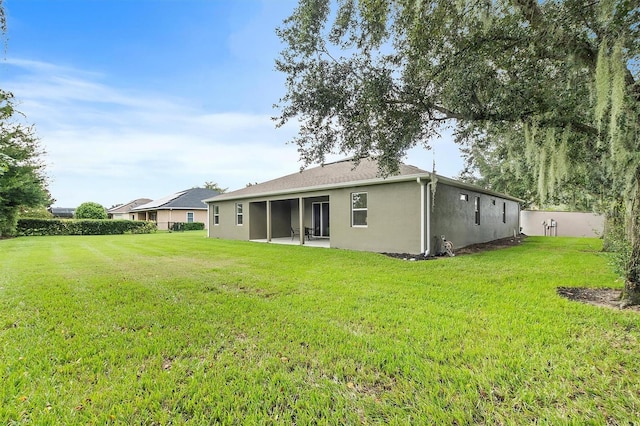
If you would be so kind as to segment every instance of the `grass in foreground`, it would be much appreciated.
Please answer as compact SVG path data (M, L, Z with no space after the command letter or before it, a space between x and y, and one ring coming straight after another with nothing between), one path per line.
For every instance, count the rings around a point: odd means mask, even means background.
M0 241L0 423L239 424L341 424L596 423L626 423L640 419L640 317L637 313L603 309L564 300L556 295L556 286L622 286L611 272L598 239L528 238L521 247L424 262L406 262L375 254L206 239L201 232L163 234L86 237L34 237Z

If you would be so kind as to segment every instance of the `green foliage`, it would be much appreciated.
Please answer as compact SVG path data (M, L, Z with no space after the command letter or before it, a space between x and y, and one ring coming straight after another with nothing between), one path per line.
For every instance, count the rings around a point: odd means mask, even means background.
M45 153L41 149L32 127L26 127L16 122L12 95L0 89L0 236L14 234L17 219L21 208L47 207L52 201L46 187L46 179L42 157Z
M640 322L637 312L615 311L566 300L555 293L558 286L621 287L609 269L598 239L528 238L519 247L431 261L406 262L371 253L207 239L202 232L119 236L20 238L0 241L0 372L0 424L328 424L616 424L633 424L640 416L639 372Z
M455 127L456 139L466 148L467 166L464 177L526 199L531 204L542 206L556 202L588 209L606 210L611 203L627 200L627 218L640 217L640 66L640 9L635 2L623 0L588 2L577 0L549 1L502 0L473 2L442 0L353 0L334 3L329 0L300 0L300 5L277 32L285 46L275 66L286 75L286 94L280 99L278 125L294 120L302 124L295 140L304 164L323 162L326 155L333 152L379 157L382 174L394 173L408 149L418 144L427 147L445 125ZM637 231L627 228L640 269L640 224Z
M631 257L632 251L632 247L626 232L624 225L617 220L608 217L606 232L604 236L603 249L609 253L610 253L610 263L615 272L624 277L626 273L626 269Z
M77 219L107 219L107 211L101 204L93 202L84 202L75 210L74 217Z
M183 231L204 230L205 228L205 224L201 222L194 222L190 223L184 222L175 222L170 225L170 230L175 232L178 231Z
M20 209L19 218L32 218L49 219L53 218L53 214L47 208L43 207L39 207L29 208L24 207Z
M114 220L77 219L75 220L23 218L18 220L17 229L18 236L44 236L67 235L113 235L129 233L136 234L143 234L155 232L157 229L155 222L146 221Z
M204 183L204 188L216 191L221 194L227 192L228 188L229 187L225 188L221 187L218 183L210 181L208 181Z
M599 132L602 132L604 120L609 109L611 98L611 87L610 64L608 56L608 47L605 39L601 44L599 48L595 74L595 85L594 89L595 95L595 105L594 109L595 119Z
M0 0L0 35L4 41L4 37L7 31L6 20L6 15L4 10L3 1L4 0Z
M602 201L607 191L611 191L612 184L605 170L590 166L589 163L599 161L602 151L595 148L584 152L576 141L576 136L570 132L557 130L552 128L544 129L525 124L523 129L494 125L488 126L483 130L471 129L466 132L482 132L471 136L463 132L458 135L461 141L461 150L466 161L466 166L459 178L464 181L483 187L515 196L525 200L524 207L531 208L550 208L558 206L580 211L604 210L608 204Z

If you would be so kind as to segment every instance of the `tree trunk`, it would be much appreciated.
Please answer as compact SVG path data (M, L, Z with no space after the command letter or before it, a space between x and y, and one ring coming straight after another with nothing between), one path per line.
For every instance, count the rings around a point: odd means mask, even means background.
M626 267L625 286L623 292L623 305L636 305L640 304L640 167L635 173L634 192L632 203L628 213L629 216L628 221L628 235L631 246L631 253Z

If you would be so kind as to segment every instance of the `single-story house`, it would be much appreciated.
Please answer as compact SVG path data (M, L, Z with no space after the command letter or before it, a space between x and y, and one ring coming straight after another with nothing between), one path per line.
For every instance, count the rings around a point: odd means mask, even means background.
M379 176L377 161L363 158L357 166L351 158L313 168L204 200L209 206L209 220L208 235L214 238L276 242L288 239L300 244L314 244L319 240L331 247L366 251L415 254L422 253L431 255L441 253L443 238L453 243L455 249L511 236L519 232L519 213L522 200L434 174L410 165L401 164L399 174L384 178Z
M107 210L108 218L113 219L125 219L136 220L136 213L130 211L133 209L144 204L151 202L152 200L148 198L141 198L113 207Z
M184 223L203 222L207 227L207 205L201 200L217 196L219 192L204 188L193 188L172 194L162 198L154 200L134 208L129 211L137 215L137 220L147 220L156 222L159 230L170 230L174 223Z

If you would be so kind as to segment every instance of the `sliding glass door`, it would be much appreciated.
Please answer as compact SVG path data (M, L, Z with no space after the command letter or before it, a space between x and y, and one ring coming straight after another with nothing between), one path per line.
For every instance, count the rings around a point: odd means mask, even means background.
M319 237L329 237L329 202L313 202L312 205L312 224L313 232L314 236Z

